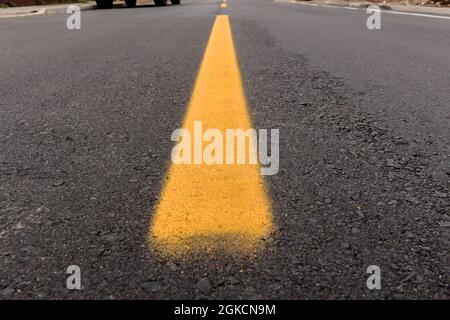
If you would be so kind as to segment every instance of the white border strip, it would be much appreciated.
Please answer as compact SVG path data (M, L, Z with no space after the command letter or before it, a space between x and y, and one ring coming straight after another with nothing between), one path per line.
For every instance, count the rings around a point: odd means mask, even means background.
M383 13L387 13L401 15L415 16L432 18L441 19L445 19L450 20L450 16L433 15L429 14L419 13L407 12L401 11L385 10L381 9L382 14ZM365 8L351 7L345 6L325 5L319 4L312 4L304 3L296 1L292 1L291 3L296 3L301 5L319 7L334 8L350 10L365 10Z

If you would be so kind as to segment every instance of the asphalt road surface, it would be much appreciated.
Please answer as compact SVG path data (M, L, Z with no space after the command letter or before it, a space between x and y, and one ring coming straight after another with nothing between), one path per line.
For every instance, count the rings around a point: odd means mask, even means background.
M67 30L65 13L0 20L0 299L106 298L161 299L180 298L317 299L450 298L450 19L381 13L381 30L367 30L365 10L319 7L265 0L229 0L225 9L219 0L184 0L180 6L123 8L81 11L81 30ZM265 177L273 222L273 233L261 239L261 247L254 252L196 251L184 257L154 252L148 234L171 162L172 131L181 127L216 16L228 15L251 120L256 128L271 128L280 130L280 166L278 174ZM81 290L66 289L66 268L77 264L81 270ZM369 290L366 285L369 265L379 265L381 272L381 290ZM219 33L216 43L228 43ZM236 196L235 203L244 201Z

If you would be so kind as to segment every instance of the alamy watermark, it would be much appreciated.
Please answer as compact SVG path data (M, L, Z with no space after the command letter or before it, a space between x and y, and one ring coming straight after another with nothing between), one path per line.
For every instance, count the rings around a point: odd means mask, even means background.
M171 159L174 164L203 164L212 165L255 164L259 163L261 167L260 171L261 175L273 175L277 173L279 169L279 129L259 129L258 131L252 128L246 129L226 129L224 134L223 130L212 128L203 131L203 121L194 121L193 133L186 129L178 129L174 130L171 136L171 140L177 142L172 150ZM270 133L270 154L268 149L269 145L269 131Z
M67 268L66 273L70 275L66 278L66 285L67 289L72 290L77 290L81 289L81 270L79 266L75 265L71 265Z
M79 6L75 5L71 5L67 7L66 12L69 16L66 21L66 26L68 30L80 30L81 28L81 11Z
M377 290L381 289L381 270L379 266L377 265L369 265L366 271L368 274L372 274L367 278L366 285L369 290L377 289Z
M381 10L379 6L375 5L369 5L366 11L368 15L369 14L371 15L367 18L366 25L369 30L380 30L381 28Z

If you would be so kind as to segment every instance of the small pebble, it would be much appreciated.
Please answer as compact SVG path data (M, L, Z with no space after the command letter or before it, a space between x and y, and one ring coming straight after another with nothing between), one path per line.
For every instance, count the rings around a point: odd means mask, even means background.
M204 277L197 282L196 286L198 290L202 293L207 293L212 289L212 285L209 279L210 278Z

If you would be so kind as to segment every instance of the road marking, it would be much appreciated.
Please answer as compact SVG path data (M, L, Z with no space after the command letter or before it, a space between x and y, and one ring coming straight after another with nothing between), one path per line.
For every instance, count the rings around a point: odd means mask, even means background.
M194 251L224 251L230 253L253 252L272 231L272 220L271 205L267 195L265 185L260 173L260 164L218 165L196 164L171 164L159 203L156 208L149 234L149 239L151 246L161 252L177 255ZM241 128L245 130L252 127L248 111L228 16L219 14L215 20L199 71L185 118L182 127L193 133L194 121L201 120L205 130L209 128L218 128L224 135L227 128Z
M401 11L386 10L382 9L380 11L383 13L402 15L415 16L432 18L441 19L445 19L450 20L450 16L432 15L431 14L417 13ZM322 7L329 8L343 9L350 10L366 10L366 8L351 7L343 6L339 6L320 4L313 4L301 3L296 1L292 3L295 3L306 6Z
M450 20L450 17L448 16L443 16L426 14L416 13L412 13L396 11L382 10L383 13L395 14L399 15L403 15L416 16L434 18L442 19L446 19Z
M227 3L221 3L220 6L222 8L227 8Z

